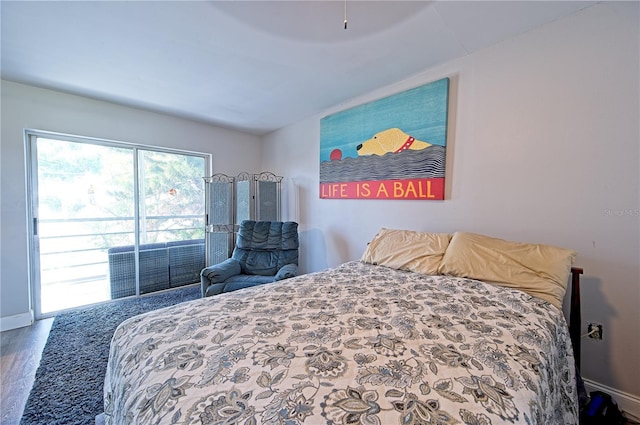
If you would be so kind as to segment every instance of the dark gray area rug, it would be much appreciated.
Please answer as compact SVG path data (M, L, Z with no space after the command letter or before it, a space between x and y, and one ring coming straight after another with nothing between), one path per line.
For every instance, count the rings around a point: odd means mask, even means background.
M119 324L126 319L135 315L182 302L199 298L201 294L201 286L197 285L135 299L128 299L96 306L79 311L60 314L55 318L36 373L35 380L24 410L21 425L87 425L95 423L95 417L103 411L103 386L112 335Z

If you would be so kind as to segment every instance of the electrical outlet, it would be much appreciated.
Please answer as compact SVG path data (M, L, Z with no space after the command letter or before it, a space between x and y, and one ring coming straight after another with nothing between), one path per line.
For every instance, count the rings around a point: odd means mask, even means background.
M602 340L603 338L603 327L601 324L593 323L589 323L588 326L588 336L593 339Z

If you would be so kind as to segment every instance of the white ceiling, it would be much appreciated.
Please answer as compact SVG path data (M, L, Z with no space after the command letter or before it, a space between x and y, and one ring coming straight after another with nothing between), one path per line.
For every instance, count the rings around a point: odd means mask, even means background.
M344 1L16 1L0 2L1 24L1 72L4 79L180 116L261 135L318 113L346 100L400 80L433 66L470 53L574 13L597 2L569 1L347 1L348 29L344 29Z

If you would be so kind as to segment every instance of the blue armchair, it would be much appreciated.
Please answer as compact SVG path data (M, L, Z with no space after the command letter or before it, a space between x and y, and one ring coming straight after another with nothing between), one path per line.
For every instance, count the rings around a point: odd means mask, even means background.
M202 295L204 297L272 282L292 277L297 275L299 242L297 229L299 225L294 222L262 221L244 220L240 225L234 250L231 257L223 262L203 269L201 275Z

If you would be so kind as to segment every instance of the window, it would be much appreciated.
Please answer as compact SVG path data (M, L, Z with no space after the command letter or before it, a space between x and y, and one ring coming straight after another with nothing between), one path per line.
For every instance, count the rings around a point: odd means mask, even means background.
M30 271L37 317L44 317L58 311L98 302L162 290L197 282L204 263L205 215L204 176L210 174L211 155L101 140L29 130L26 134L28 166L28 188L31 195L30 216Z

